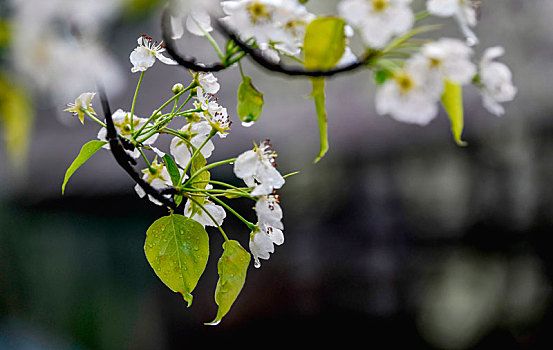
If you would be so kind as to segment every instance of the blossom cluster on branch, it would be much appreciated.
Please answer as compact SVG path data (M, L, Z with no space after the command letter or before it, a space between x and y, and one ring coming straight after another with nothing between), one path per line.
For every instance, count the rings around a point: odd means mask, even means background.
M140 74L129 112L119 108L112 114L106 96L100 91L104 117L103 121L91 105L95 92L82 93L66 110L76 115L83 124L86 116L101 126L96 139L85 144L66 174L62 187L63 192L68 180L80 165L102 148L110 150L118 163L136 183L135 190L140 197L169 209L169 215L159 219L148 228L145 245L146 257L159 278L172 290L181 294L188 303L192 302L192 292L204 270L210 250L206 226L216 227L224 237L223 252L218 264L219 279L214 298L219 307L213 324L219 323L235 301L243 286L251 256L255 267L260 267L260 259L269 259L275 245L284 244L282 213L278 191L286 181L276 167L276 154L268 140L264 141L234 158L207 163L215 149L214 136L225 139L230 130L232 116L216 97L221 85L213 72L238 67L242 80L237 90L237 113L243 126L251 126L262 114L264 98L244 72L241 60L247 57L271 71L311 79L320 136L320 147L316 162L329 150L325 96L325 77L364 68L372 71L377 88L375 99L376 111L402 122L425 125L436 117L441 103L449 116L454 139L460 145L465 144L461 137L464 123L462 93L463 86L472 84L481 91L484 107L497 116L505 113L503 103L512 100L517 93L509 68L497 60L505 51L500 47L487 48L479 61L474 61L474 46L479 42L472 28L476 25L476 2L469 0L428 0L420 12L414 13L411 0L343 0L338 3L335 16L322 16L310 12L302 0L174 0L163 11L162 28L165 44L143 34L137 40L138 45L130 54L131 72ZM170 66L183 66L192 75L190 84L176 83L171 89L172 96L145 118L135 114L136 101L145 73L158 61ZM212 46L220 61L214 64L198 62L191 51L182 57L175 49L175 40L185 40L186 33L202 37ZM439 30L440 26L419 24L432 16L454 18L464 38L419 39L421 34ZM235 240L230 240L221 225L230 212L249 228L248 252ZM249 222L226 202L234 198L245 198L255 201L256 223ZM239 187L211 178L210 169L233 163L233 172L246 186ZM171 138L168 151L157 148L158 139L167 136ZM221 46L211 34L218 30L227 41ZM134 167L140 158L146 167L138 172Z

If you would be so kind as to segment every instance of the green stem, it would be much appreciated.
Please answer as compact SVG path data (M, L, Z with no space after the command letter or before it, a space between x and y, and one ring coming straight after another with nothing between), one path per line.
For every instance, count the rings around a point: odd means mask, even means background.
M221 165L232 163L236 161L236 158L232 158L230 159L213 163L205 166L200 169L193 174L191 176L184 184L183 187L185 187L191 183L193 179L194 179L198 176L204 171L208 170Z
M140 151L139 152L146 163L151 173L152 172L154 171L154 170L151 165L151 164L147 158L143 151L140 147L138 147L136 148Z
M233 209L217 197L213 196L208 193L205 194L210 198L210 199L215 201L221 205L233 214L245 224L246 224L251 231L255 231L256 227L256 225L250 222L244 218Z
M213 180L209 180L207 181L198 181L190 183L190 185L198 184L201 183L205 183L217 185L229 188L243 193L249 196L249 191L248 193L247 188L241 188L222 182Z
M216 130L212 129L210 133L198 148L195 149L189 161L184 169L180 179L179 184L183 182L189 167L191 166L192 162L194 159L209 140L216 134Z
M133 137L135 137L140 134L147 125L152 121L155 116L169 104L176 99L177 99L183 94L196 86L196 82L193 81L191 84L180 92L176 94L162 105L156 110L155 110L149 118L136 133L133 133ZM131 117L132 119L132 114Z
M130 119L131 133L135 132L134 131L134 123L133 121L135 106L138 93L140 87L145 73L145 71L141 71L140 75L139 80L136 87L134 96L132 101ZM134 136L133 134L133 138L134 140Z
M99 124L104 127L106 127L106 124L101 121L95 116L90 113L87 109L81 108L81 112L82 111L93 120Z
M220 59L224 62L225 60L225 56L217 43L211 35L202 27L198 21L194 20L194 21L203 33L207 40L208 40L215 50ZM189 17L192 18L194 17Z

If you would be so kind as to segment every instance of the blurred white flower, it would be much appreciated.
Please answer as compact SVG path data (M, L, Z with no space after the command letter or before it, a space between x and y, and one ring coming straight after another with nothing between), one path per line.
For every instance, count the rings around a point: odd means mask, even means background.
M368 45L374 48L383 48L394 36L403 34L409 31L412 27L414 23L414 15L410 7L411 0L343 0L338 5L338 12L348 23L359 30L364 41Z
M132 129L131 126L130 113L119 109L112 114L113 123L119 135L123 136L128 138L132 134L132 130L136 131L143 126L147 122L147 118L140 118L133 114ZM102 127L99 131L97 136L101 141L107 141L107 132L106 128ZM145 145L152 145L158 138L159 134L155 134L147 140L142 143ZM136 159L141 155L138 149L134 149L133 151L126 150L127 153L132 157ZM110 149L109 143L105 145L104 144L103 148ZM149 126L153 126L151 123Z
M435 77L434 79L448 80L461 85L465 85L471 82L477 72L476 66L471 60L473 50L460 40L447 38L443 38L437 41L425 44L422 48L420 53L415 55L410 59L411 65L415 65L422 70L428 70L430 74L436 74L440 77Z
M12 8L10 26L10 63L13 69L33 92L47 93L55 105L61 105L83 91L89 91L96 88L96 81L102 81L112 95L118 94L125 85L123 70L106 48L101 45L98 39L100 32L120 11L124 0L100 0L92 2L87 0L11 0ZM65 113L60 113L61 121L70 121Z
M169 58L162 55L165 50L162 42L154 41L150 36L142 35L137 40L138 46L131 53L129 57L130 61L133 65L131 72L145 71L155 63L156 58L160 60L163 63L170 65L177 65L177 62Z
M81 94L76 98L74 103L68 103L67 106L69 107L64 110L70 112L74 115L78 117L81 123L84 124L84 114L83 109L88 111L92 114L97 114L94 110L91 105L91 101L95 94L91 92L87 92Z
M307 24L316 17L308 12L305 7L294 0L239 0L237 1L223 1L221 5L226 15L222 20L244 39L254 38L258 46L269 60L277 63L280 59L278 52L293 56L299 54Z
M238 156L234 165L234 172L236 176L244 181L248 187L255 187L251 193L252 196L261 196L270 194L275 189L281 188L284 184L285 180L275 167L274 157L276 157L276 153L270 149L269 141L265 141L262 145L256 146L254 150L247 151Z
M205 36L204 32L211 32L213 29L211 25L211 17L210 13L217 13L220 1L216 0L177 0L172 2L173 13L171 16L172 39L180 39L184 34L184 27L191 33L198 36Z
M470 28L475 26L477 22L476 7L476 2L472 0L428 0L426 6L430 14L441 17L454 17L457 21L463 34L466 38L467 44L471 46L476 45L479 41L477 37Z
M217 205L206 199L202 205L203 207L209 214L207 214L202 208L197 208L197 212L192 215L193 206L190 200L186 202L184 210L184 215L198 222L203 226L215 226L213 227L221 226L226 216L226 213L223 207Z
M212 129L209 123L205 121L187 124L179 130L180 132L188 137L190 144L197 149L208 137ZM187 166L194 151L187 142L178 137L172 139L170 146L170 152L173 156L177 164L184 168ZM214 149L214 144L210 139L200 151L204 158L210 157Z
M398 121L422 125L426 125L437 115L438 109L437 101L439 101L443 86L443 81L434 74L429 74L428 70L422 69L408 61L405 68L395 73L393 77L389 78L378 90L376 94L376 110L380 115L389 114Z
M509 68L504 63L493 61L504 54L504 49L501 47L492 47L487 49L484 53L480 63L480 81L482 84L481 92L484 106L489 112L499 116L505 113L504 107L499 103L513 100L517 92L517 88L513 85L512 78L512 74Z

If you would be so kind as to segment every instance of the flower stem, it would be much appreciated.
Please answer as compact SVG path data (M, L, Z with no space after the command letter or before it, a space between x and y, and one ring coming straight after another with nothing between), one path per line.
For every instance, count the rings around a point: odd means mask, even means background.
M205 145L216 133L215 129L214 128L198 148L195 149L183 172L180 179L179 184L184 180L184 176L186 176L186 173L188 169L191 165L194 159Z
M201 26L199 22L194 19L195 24L198 26L205 36L207 40L208 40L215 50L220 59L224 62L225 60L225 56L217 43L214 39L209 32L208 32ZM189 17L192 18L194 17Z
M145 71L141 71L140 77L136 87L134 96L132 102L131 108L130 121L131 133L135 132L134 131L134 123L133 121L135 106L138 93L140 87L144 76Z
M191 176L184 184L183 187L185 187L191 183L191 181L201 174L202 172L221 165L232 163L236 161L236 158L232 158L230 159L213 163L205 166L198 170L193 174Z
M252 231L254 231L256 225L250 222L244 218L233 209L221 200L218 198L206 192L205 194L212 200L216 201L218 203L224 207L233 214L245 224Z
M85 114L100 125L104 127L106 127L106 124L101 121L95 116L90 113L87 109L81 109Z

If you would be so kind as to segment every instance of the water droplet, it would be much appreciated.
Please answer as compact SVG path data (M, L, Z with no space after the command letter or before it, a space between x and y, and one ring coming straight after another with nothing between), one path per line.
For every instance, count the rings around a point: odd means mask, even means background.
M243 125L241 126L248 127L252 126L255 122L256 121L252 121L248 122L244 122L240 123Z
M255 261L254 263L254 267L257 268L259 268L261 265L259 261Z

